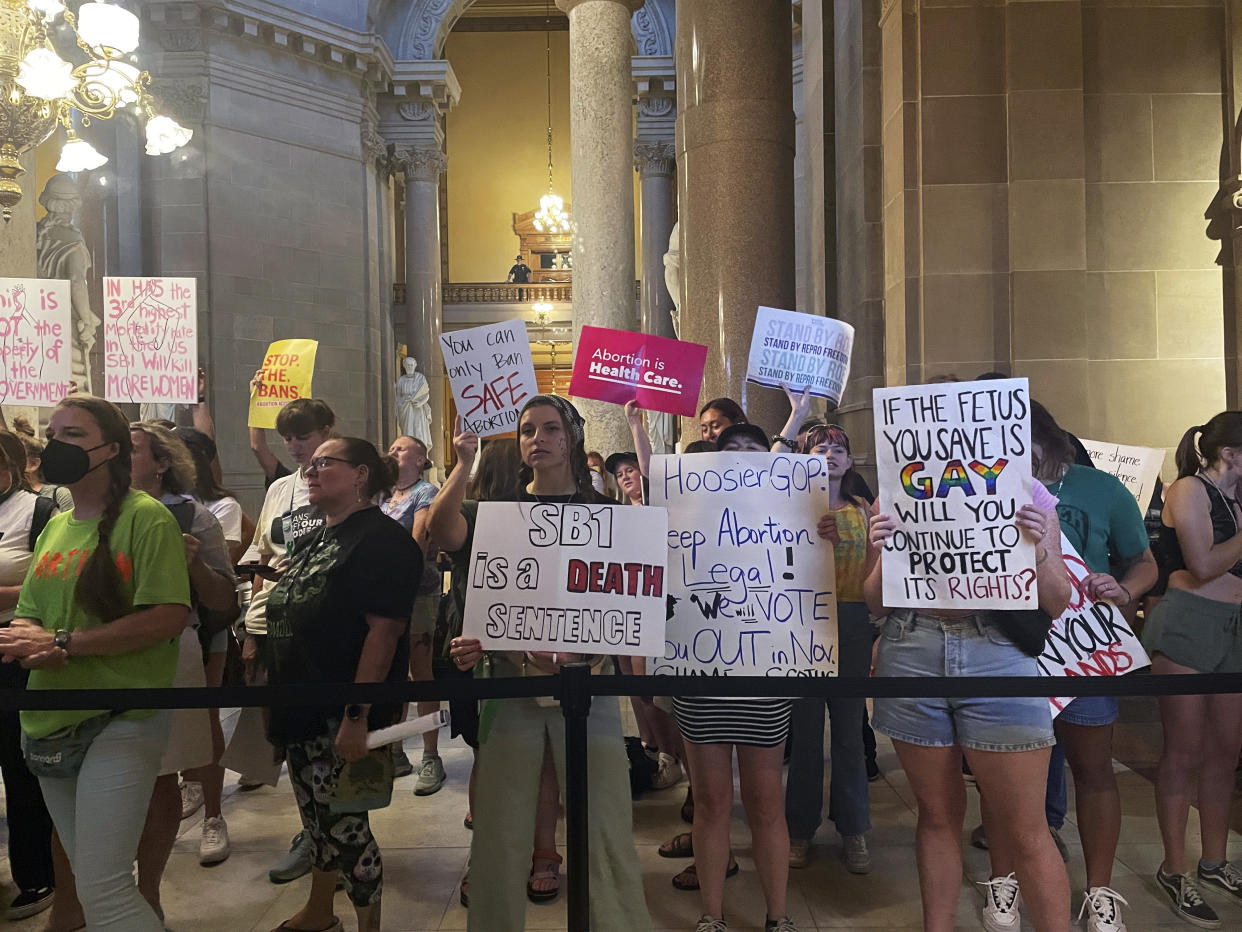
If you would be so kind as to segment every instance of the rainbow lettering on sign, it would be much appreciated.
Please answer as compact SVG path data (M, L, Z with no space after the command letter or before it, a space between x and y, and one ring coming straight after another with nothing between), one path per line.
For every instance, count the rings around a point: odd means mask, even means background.
M932 477L917 475L925 469L924 461L909 462L900 472L901 484L907 495L916 500L926 500L934 497L943 499L948 497L951 489L960 488L967 498L976 494L971 477L961 460L955 459L946 464L934 494ZM985 484L984 491L986 495L997 495L997 479L1008 464L1008 459L1001 458L990 466L977 460L969 462L969 470L984 479Z

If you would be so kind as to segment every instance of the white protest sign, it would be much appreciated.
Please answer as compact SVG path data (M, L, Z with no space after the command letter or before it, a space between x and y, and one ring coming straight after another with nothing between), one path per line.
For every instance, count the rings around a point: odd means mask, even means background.
M441 334L440 342L445 368L464 429L483 437L515 431L523 401L539 393L525 321L512 320L499 323Z
M1031 502L1029 390L1026 378L1005 380L881 388L874 391L875 434L880 510L894 517L898 529L882 548L884 604L890 608L989 609L1036 607L1035 547L1014 524L1018 508Z
M1081 585L1091 571L1063 533L1062 538L1063 559L1071 579L1072 593L1069 606L1063 614L1053 621L1043 654L1038 658L1039 674L1047 676L1119 676L1150 665L1150 660L1139 640L1118 608L1109 602L1089 599ZM1073 699L1066 697L1050 697L1053 717L1057 716Z
M746 380L774 388L786 385L799 389L809 388L812 395L825 398L834 406L839 404L848 378L855 329L850 325L834 319L798 312L759 306L749 354Z
M478 509L465 602L463 634L480 640L487 649L646 656L661 650L664 642L666 548L652 544L667 535L667 518L664 509L581 504L482 502Z
M824 457L728 452L652 457L650 491L652 504L668 507L669 592L672 604L664 648L648 661L653 674L694 675L835 676L838 658L833 546L816 535L817 520L829 511L828 478Z
M54 407L68 393L71 376L71 299L69 282L56 280L0 278L0 404Z
M197 350L196 280L192 278L122 278L106 277L104 281L106 312L104 324L105 352L105 397L113 402L196 404L198 399Z
M1124 445L1084 439L1080 441L1089 454L1095 467L1118 478L1137 501L1141 511L1145 513L1151 500L1165 457L1165 450Z

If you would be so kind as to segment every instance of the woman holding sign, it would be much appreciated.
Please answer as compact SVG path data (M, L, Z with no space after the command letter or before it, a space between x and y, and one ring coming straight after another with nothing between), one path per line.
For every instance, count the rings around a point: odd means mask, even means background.
M1237 502L1242 471L1242 411L1226 411L1185 433L1176 454L1179 477L1169 488L1162 516L1161 546L1172 569L1166 594L1148 620L1142 636L1155 674L1242 673L1242 636L1238 609L1242 598L1242 510ZM1202 928L1218 928L1222 923L1212 907L1205 903L1187 870L1185 836L1191 799L1197 790L1202 851L1197 870L1198 883L1242 900L1242 870L1227 860L1226 849L1235 771L1242 741L1242 694L1160 696L1159 702L1165 741L1156 777L1156 804L1165 857L1155 876L1179 916Z
M1048 700L1038 698L876 699L873 727L891 738L918 802L916 845L925 930L944 932L954 929L962 874L961 837L966 801L961 765L963 754L993 810L994 822L987 826L991 843L1011 853L1032 919L1038 930L1066 929L1069 910L1068 877L1045 820L1044 801L1050 749L1055 742ZM877 560L864 585L864 595L873 616L886 616L876 650L875 673L880 676L1037 676L1036 657L1017 646L1011 612L889 609L883 604L883 560ZM1061 555L1060 529L1055 512L1027 504L1017 511L1015 524L1035 545L1039 608L1054 618L1069 604L1071 588ZM871 520L870 541L878 548L893 535L897 523L890 514L879 514ZM1041 647L1048 628L1045 623L1042 634L1030 639ZM1017 929L1017 924L988 929Z
M471 899L468 928L472 932L519 932L525 927L528 856L545 748L550 747L564 788L565 723L559 706L532 699L487 701L481 713L471 861L472 886L488 893ZM588 721L591 928L597 932L651 932L632 834L632 810L618 700L596 697ZM571 403L557 396L536 395L527 401L519 416L518 431L522 461L520 502L611 504L592 488L583 442L584 420ZM475 528L461 512L465 483L478 449L478 435L460 432L453 439L459 462L432 506L431 531L438 544L447 552L470 548ZM586 659L601 663L604 657L508 652L488 655L492 676L554 675L562 664ZM454 637L449 656L459 669L471 669L485 657L478 639Z

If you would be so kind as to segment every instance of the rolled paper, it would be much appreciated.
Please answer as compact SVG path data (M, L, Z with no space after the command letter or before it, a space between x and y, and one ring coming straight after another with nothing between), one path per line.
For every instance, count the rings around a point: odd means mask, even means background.
M450 718L447 709L438 711L368 733L366 745L369 750L398 742L412 736L440 729L449 724Z

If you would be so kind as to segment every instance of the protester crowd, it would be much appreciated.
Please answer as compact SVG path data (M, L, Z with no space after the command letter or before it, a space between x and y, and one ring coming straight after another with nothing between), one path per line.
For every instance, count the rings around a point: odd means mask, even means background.
M463 633L464 602L481 501L644 506L653 453L637 406L626 406L635 449L588 453L578 409L556 394L526 398L513 440L455 432L455 465L440 489L428 480L426 442L401 436L383 453L370 440L342 435L325 400L292 400L275 422L291 467L251 428L250 445L268 481L262 509L250 516L222 482L212 415L200 404L192 427L128 419L109 401L72 393L52 412L45 441L20 425L0 432L0 624L3 685L39 690L218 685L228 679L308 688L442 678L548 676L572 661L640 676L645 658L489 650ZM891 739L919 807L915 844L925 929L953 930L958 918L967 786L979 790L983 822L971 838L990 852L991 876L981 887L982 923L992 932L1020 929L1022 913L1039 930L1124 931L1126 900L1110 886L1122 815L1112 760L1116 698L1078 697L1054 719L1046 698L905 699L852 699L630 698L640 736L639 760L655 790L686 785L681 814L691 830L673 833L659 854L692 862L671 883L702 898L696 932L725 932L724 885L740 868L730 844L735 758L768 932L795 932L785 904L789 870L806 867L824 817L834 824L847 871L871 872L869 782L878 779L873 728ZM423 758L409 762L399 743L369 748L367 733L403 721L411 710L388 704L323 705L256 710L250 721L268 740L262 755L226 748L218 710L32 710L0 714L0 738L13 879L20 891L6 912L15 921L51 908L49 932L156 932L164 928L159 885L182 819L204 807L199 853L205 866L228 858L231 844L221 806L226 759L246 789L275 781L284 762L302 829L269 875L274 884L312 875L306 902L277 932L340 931L333 898L342 885L362 930L382 929L383 841L372 833L368 813L389 803L395 780L412 775L415 794L433 795L446 781L435 727L423 734ZM1076 592L1133 614L1144 605L1143 638L1157 674L1242 673L1242 509L1242 412L1225 412L1187 431L1177 450L1178 479L1166 489L1155 555L1139 507L1120 481L1082 461L1077 443L1038 402L1030 405L1034 494L1013 520L1035 552L1038 610L953 611L886 607L881 550L898 525L857 471L845 429L809 416L809 395L788 390L790 419L772 436L730 398L708 401L682 453L784 451L824 458L829 484L815 528L835 557L839 674L852 677L1034 676L1045 636ZM475 750L465 825L473 830L470 866L459 893L473 932L514 932L525 927L526 902L554 900L562 887L555 829L565 791L564 717L547 698L453 702L451 730ZM1232 794L1242 738L1242 694L1161 697L1164 744L1154 791L1164 856L1153 880L1182 920L1204 929L1223 925L1211 898L1242 900L1242 872L1225 855ZM591 927L599 932L651 930L631 825L631 769L618 700L595 697L588 722ZM1065 812L1065 763L1073 776L1088 889L1072 893L1053 811ZM1062 559L1062 532L1090 570L1073 584ZM1187 849L1190 805L1199 807L1201 838ZM828 807L824 810L825 722L830 726ZM757 903L736 921L758 922Z

